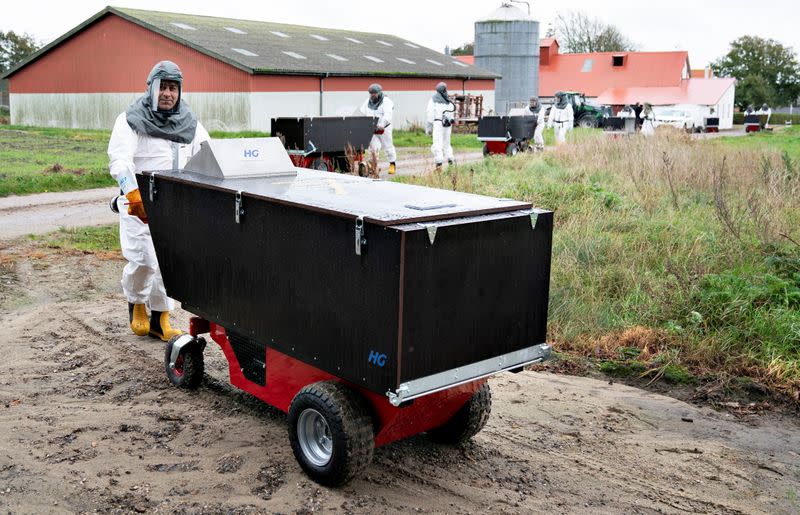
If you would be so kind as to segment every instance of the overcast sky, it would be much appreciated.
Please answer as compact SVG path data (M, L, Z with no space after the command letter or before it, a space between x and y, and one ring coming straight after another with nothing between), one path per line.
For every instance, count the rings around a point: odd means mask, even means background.
M776 40L800 52L800 19L797 0L773 0L758 2L750 0L671 0L658 7L641 0L563 0L556 2L531 2L531 13L539 21L542 36L558 11L579 10L616 26L643 51L688 50L692 68L700 68L726 53L730 42L741 35L755 35ZM160 0L119 0L114 6L345 29L395 34L442 52L446 44L454 47L474 39L474 21L490 13L500 6L500 1L474 0L443 1L439 0L360 1L352 0L303 0L258 2L233 0ZM87 0L68 2L61 0L5 0L0 11L0 30L30 33L42 43L48 43L103 9L107 2Z

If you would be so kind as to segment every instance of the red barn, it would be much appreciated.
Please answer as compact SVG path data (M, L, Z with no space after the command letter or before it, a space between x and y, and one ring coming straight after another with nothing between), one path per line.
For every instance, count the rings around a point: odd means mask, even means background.
M4 74L9 80L11 120L14 124L84 128L110 128L116 116L145 91L145 77L155 63L166 58L175 62L183 69L185 98L209 130L269 130L270 118L280 116L351 115L366 98L368 85L378 81L395 103L395 126L423 120L428 99L439 80L447 81L450 91L485 95L484 105L494 105L494 74L396 36L253 21L108 7Z

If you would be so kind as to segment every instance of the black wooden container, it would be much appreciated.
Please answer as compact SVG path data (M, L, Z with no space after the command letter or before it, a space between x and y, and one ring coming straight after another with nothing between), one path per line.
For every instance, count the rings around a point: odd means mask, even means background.
M358 151L368 147L376 126L377 119L372 117L352 116L350 117L310 117L288 118L275 118L271 119L272 135L281 138L287 150L299 150L307 152L345 152L349 146Z
M511 139L517 141L532 139L536 124L536 116L483 116L478 123L478 139Z
M545 342L551 254L552 212L533 209L528 203L300 169L297 177L266 179L216 179L181 171L137 173L161 270L168 294L182 303L183 308L227 328L240 354L263 358L266 345L380 394L398 390L403 384L500 356L501 369L523 361L517 354ZM242 365L249 380L264 384L263 365L252 367ZM455 371L451 384L467 378Z

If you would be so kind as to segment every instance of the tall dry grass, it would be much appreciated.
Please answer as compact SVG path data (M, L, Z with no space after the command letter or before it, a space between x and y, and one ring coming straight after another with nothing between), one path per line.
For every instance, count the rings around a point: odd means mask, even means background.
M569 144L542 155L490 158L481 162L404 180L429 186L531 201L534 205L555 210L549 325L549 338L560 349L606 360L621 354L645 363L646 373L659 378L665 370L686 367L697 375L712 374L744 375L797 396L800 391L800 270L800 178L795 164L776 151L756 146L729 146L694 139L679 131L659 130L655 136L612 139L601 133L576 131ZM629 338L633 327L640 337Z

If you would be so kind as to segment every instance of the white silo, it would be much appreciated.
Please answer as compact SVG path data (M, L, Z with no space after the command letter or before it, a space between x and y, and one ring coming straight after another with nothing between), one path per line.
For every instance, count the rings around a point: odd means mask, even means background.
M495 111L499 114L506 114L510 108L521 103L526 103L531 96L538 96L539 70L539 22L526 12L508 3L503 3L500 7L488 16L475 22L475 42L474 53L476 66L499 74L503 77L495 82Z

